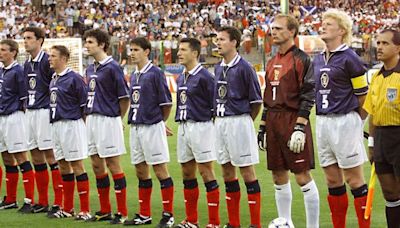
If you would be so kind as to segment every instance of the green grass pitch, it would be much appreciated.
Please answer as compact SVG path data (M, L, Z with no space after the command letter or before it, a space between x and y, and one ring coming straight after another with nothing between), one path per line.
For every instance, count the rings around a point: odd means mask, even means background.
M0 211L0 227L73 227L102 227L111 226L106 222L91 223L76 221L69 219L49 219L43 214L36 214L26 215L17 213L16 210L8 210L4 211ZM175 193L174 212L176 223L179 222L185 218L185 213L183 197L183 188L180 165L177 163L176 154L176 140L177 124L173 121L174 113L174 107L168 121L168 126L174 131L175 135L168 138L171 161L169 164L169 171L174 181L175 189ZM272 219L277 217L272 179L270 172L266 168L266 160L265 152L260 151L260 162L256 167L256 171L261 186L262 198L262 205L261 214L263 227L267 227L267 225ZM129 127L125 126L125 138L127 153L121 157L122 164L127 180L127 189L128 211L130 219L138 210L137 183L134 167L130 164L129 147ZM326 198L327 192L323 172L316 161L316 169L311 172L318 186L320 197L320 227L324 228L331 227L330 213ZM299 228L306 227L305 214L303 196L292 175L291 179L293 196L292 209L292 216L295 226ZM371 227L376 228L386 227L384 208L384 202L378 182L377 182L373 207ZM152 215L154 224L143 227L154 227L158 222L161 216L162 205L159 184L153 173ZM91 210L93 213L99 209L99 204L96 187L95 178L91 169L90 159L86 159L85 163L88 173L90 181L90 200ZM214 165L220 187L220 207L221 223L224 224L228 221L225 202L225 191L220 166L216 164ZM199 217L200 227L204 227L207 223L207 210L205 194L205 188L199 175L198 176L200 190L199 209ZM243 227L248 227L250 220L247 199L246 189L241 178L239 178L241 185L242 196L241 201L241 222ZM352 196L348 188L349 202L349 206L347 216L347 227L357 227L358 225L354 210ZM24 195L22 183L20 178L18 189L18 201L21 206ZM116 209L115 196L113 190L113 183L111 183L110 197L114 213ZM365 163L365 178L368 183L370 172L370 165ZM77 193L75 193L75 211L79 211L79 201ZM3 173L1 196L5 195L5 182ZM50 180L49 195L52 204L53 194ZM312 113L311 120L314 129L314 123L315 115ZM259 117L255 124L257 130ZM317 159L316 152L314 157ZM37 192L35 196L37 200Z

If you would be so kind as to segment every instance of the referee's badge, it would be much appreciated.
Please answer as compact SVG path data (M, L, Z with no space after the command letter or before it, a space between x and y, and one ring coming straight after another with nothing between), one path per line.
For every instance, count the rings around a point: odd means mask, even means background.
M320 79L321 83L321 85L324 87L322 88L326 88L328 86L329 82L329 77L327 73L325 72L323 73L322 74Z
M182 104L185 104L187 100L187 95L185 90L183 90L182 92L181 90L180 96L180 100Z
M140 98L140 94L139 90L134 90L132 94L132 99L134 103L138 103L138 102Z
M221 99L224 99L227 93L227 89L225 85L220 85L218 89L218 94Z
M386 97L389 102L392 102L396 100L398 95L398 90L395 88L387 88L387 90Z
M56 91L52 91L50 95L50 100L51 104L55 104L56 103L57 95Z
M96 86L96 82L94 78L92 78L89 83L89 87L90 91L94 91Z
M36 86L36 79L33 77L31 77L29 81L29 85L31 89L34 89Z

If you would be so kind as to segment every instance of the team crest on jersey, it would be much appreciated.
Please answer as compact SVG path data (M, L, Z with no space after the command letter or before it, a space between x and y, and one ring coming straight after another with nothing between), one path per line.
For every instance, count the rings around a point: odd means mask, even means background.
M387 90L386 97L389 102L392 102L396 100L398 95L398 90L395 88L388 88Z
M29 84L30 88L33 89L36 87L36 80L33 76L31 79L30 77Z
M139 101L140 97L140 92L138 90L134 90L132 94L132 99L134 103L137 103Z
M227 89L225 85L220 85L220 87L218 89L218 94L221 99L225 98L225 97L227 93Z
M280 72L278 69L274 69L274 80L277 81L279 80L279 76Z
M54 91L52 91L50 95L50 102L53 104L57 103L56 102L57 97L57 93Z
M184 89L182 92L181 90L180 96L180 100L182 104L185 104L187 100L187 97L186 92Z
M90 91L94 91L96 86L96 82L94 78L92 79L91 79L89 83L89 87Z
M325 72L323 73L322 73L321 77L320 81L321 79L321 85L325 88L328 86L329 82L329 77L327 73Z

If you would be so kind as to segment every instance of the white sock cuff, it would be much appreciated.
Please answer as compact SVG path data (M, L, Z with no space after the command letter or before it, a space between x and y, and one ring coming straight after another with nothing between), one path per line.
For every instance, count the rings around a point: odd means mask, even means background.
M275 190L276 192L280 191L278 192L291 192L291 186L290 181L287 183L282 185L278 185L274 184Z
M400 206L400 200L398 200L393 202L387 201L386 202L386 207L391 207L391 208Z
M304 193L302 194L315 194L313 193L318 192L318 190L314 180L311 180L310 182L305 185L300 187L302 192Z

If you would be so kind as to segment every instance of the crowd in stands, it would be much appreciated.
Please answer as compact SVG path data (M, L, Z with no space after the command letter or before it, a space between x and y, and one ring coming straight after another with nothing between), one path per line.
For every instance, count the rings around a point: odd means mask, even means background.
M71 0L67 1L43 0L38 8L31 3L35 0L0 0L0 39L9 38L21 38L21 31L28 26L38 26L44 28L49 38L64 37L80 37L85 30L92 28L100 28L108 31L113 37L114 53L123 53L118 46L137 36L146 36L151 40L154 47L158 47L161 40L165 41L164 45L168 48L177 49L177 39L189 36L194 36L201 39L204 45L204 54L210 53L210 39L219 27L226 25L231 25L241 28L245 34L255 37L263 37L268 31L268 26L280 9L280 0L255 0L251 1L235 0L216 0L212 1L200 0L120 0L116 1L106 0ZM328 8L342 8L350 14L354 21L353 31L355 35L360 37L365 45L372 34L382 27L388 27L399 26L400 10L400 1L394 0L290 0L290 13L297 17L301 23L300 34L307 35L313 35L318 34L321 13Z

